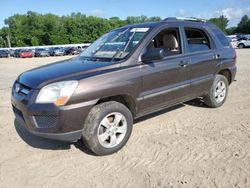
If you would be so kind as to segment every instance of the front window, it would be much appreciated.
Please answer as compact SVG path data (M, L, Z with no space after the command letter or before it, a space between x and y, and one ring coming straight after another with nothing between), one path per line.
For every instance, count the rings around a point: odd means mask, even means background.
M147 49L149 49L162 48L164 51L164 56L171 56L181 54L181 46L179 29L177 28L166 28L168 29L164 29L157 34L152 40L147 47Z
M132 51L142 39L145 35L148 32L149 28L141 28L134 27L130 28L123 28L112 31L104 35L97 40L92 44L84 51L81 53L81 57L91 58L96 59L119 60L123 59L131 53Z

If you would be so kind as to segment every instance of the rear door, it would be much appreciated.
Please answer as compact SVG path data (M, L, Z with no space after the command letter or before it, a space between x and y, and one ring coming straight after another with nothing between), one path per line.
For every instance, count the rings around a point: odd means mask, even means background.
M188 66L190 74L189 73L190 87L190 95L193 97L197 97L207 92L210 88L213 82L215 68L217 65L218 59L220 58L220 54L217 54L216 51L215 46L211 38L204 28L197 27L183 27L184 35L184 39L187 53L190 58L190 62Z

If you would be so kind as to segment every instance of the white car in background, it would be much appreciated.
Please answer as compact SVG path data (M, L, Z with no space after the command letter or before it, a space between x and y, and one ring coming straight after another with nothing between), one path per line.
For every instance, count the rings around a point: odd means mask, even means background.
M234 42L237 41L237 35L227 35L226 37L228 38L230 42Z
M242 40L238 41L237 46L239 48L241 48L250 47L250 36L246 37L245 36Z

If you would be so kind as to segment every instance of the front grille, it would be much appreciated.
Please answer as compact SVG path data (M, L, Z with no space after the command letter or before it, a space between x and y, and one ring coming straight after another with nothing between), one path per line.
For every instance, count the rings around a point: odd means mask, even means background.
M35 124L37 128L51 128L56 126L57 125L58 117L59 116L51 115L47 115L45 116L34 116L34 118Z

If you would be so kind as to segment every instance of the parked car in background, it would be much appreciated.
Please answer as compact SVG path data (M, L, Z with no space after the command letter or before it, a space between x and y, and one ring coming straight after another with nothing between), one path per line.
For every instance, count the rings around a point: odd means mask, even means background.
M13 53L13 57L19 57L21 50L22 49L15 49Z
M237 35L227 35L226 37L231 40L228 41L233 42L237 41L238 37Z
M48 50L47 49L39 48L41 49L36 49L34 55L36 57L49 57L50 55Z
M124 146L130 137L133 126L133 120L156 111L197 98L201 98L207 106L214 108L222 106L226 100L229 90L229 86L234 80L236 72L236 53L221 30L212 23L197 19L186 19L168 18L160 22L128 25L109 32L97 40L76 58L44 66L22 73L14 83L12 91L12 107L17 121L33 134L43 137L65 141L76 141L81 139L89 149L98 155L106 155L116 152Z
M239 37L237 41L247 40L248 38L246 36L243 36Z
M238 40L237 47L241 49L243 48L250 47L250 37L246 36L245 37L241 37L243 38L239 41Z
M52 56L52 53L54 49L54 47L49 47L48 50L50 56Z
M19 52L19 56L17 57L24 58L32 58L33 56L33 52L30 50L22 50Z
M61 56L65 55L65 50L62 48L57 47L55 48L51 48L49 52L50 56Z
M0 50L0 56L1 58L5 57L5 58L9 57L9 52L6 50Z
M243 35L242 33L241 35L237 35L237 41L246 40L249 38L250 38L250 35L249 34L245 34Z
M75 47L68 47L66 48L65 49L65 55L76 55L80 53L79 49Z
M16 50L10 49L8 50L9 56L14 57L14 51Z

